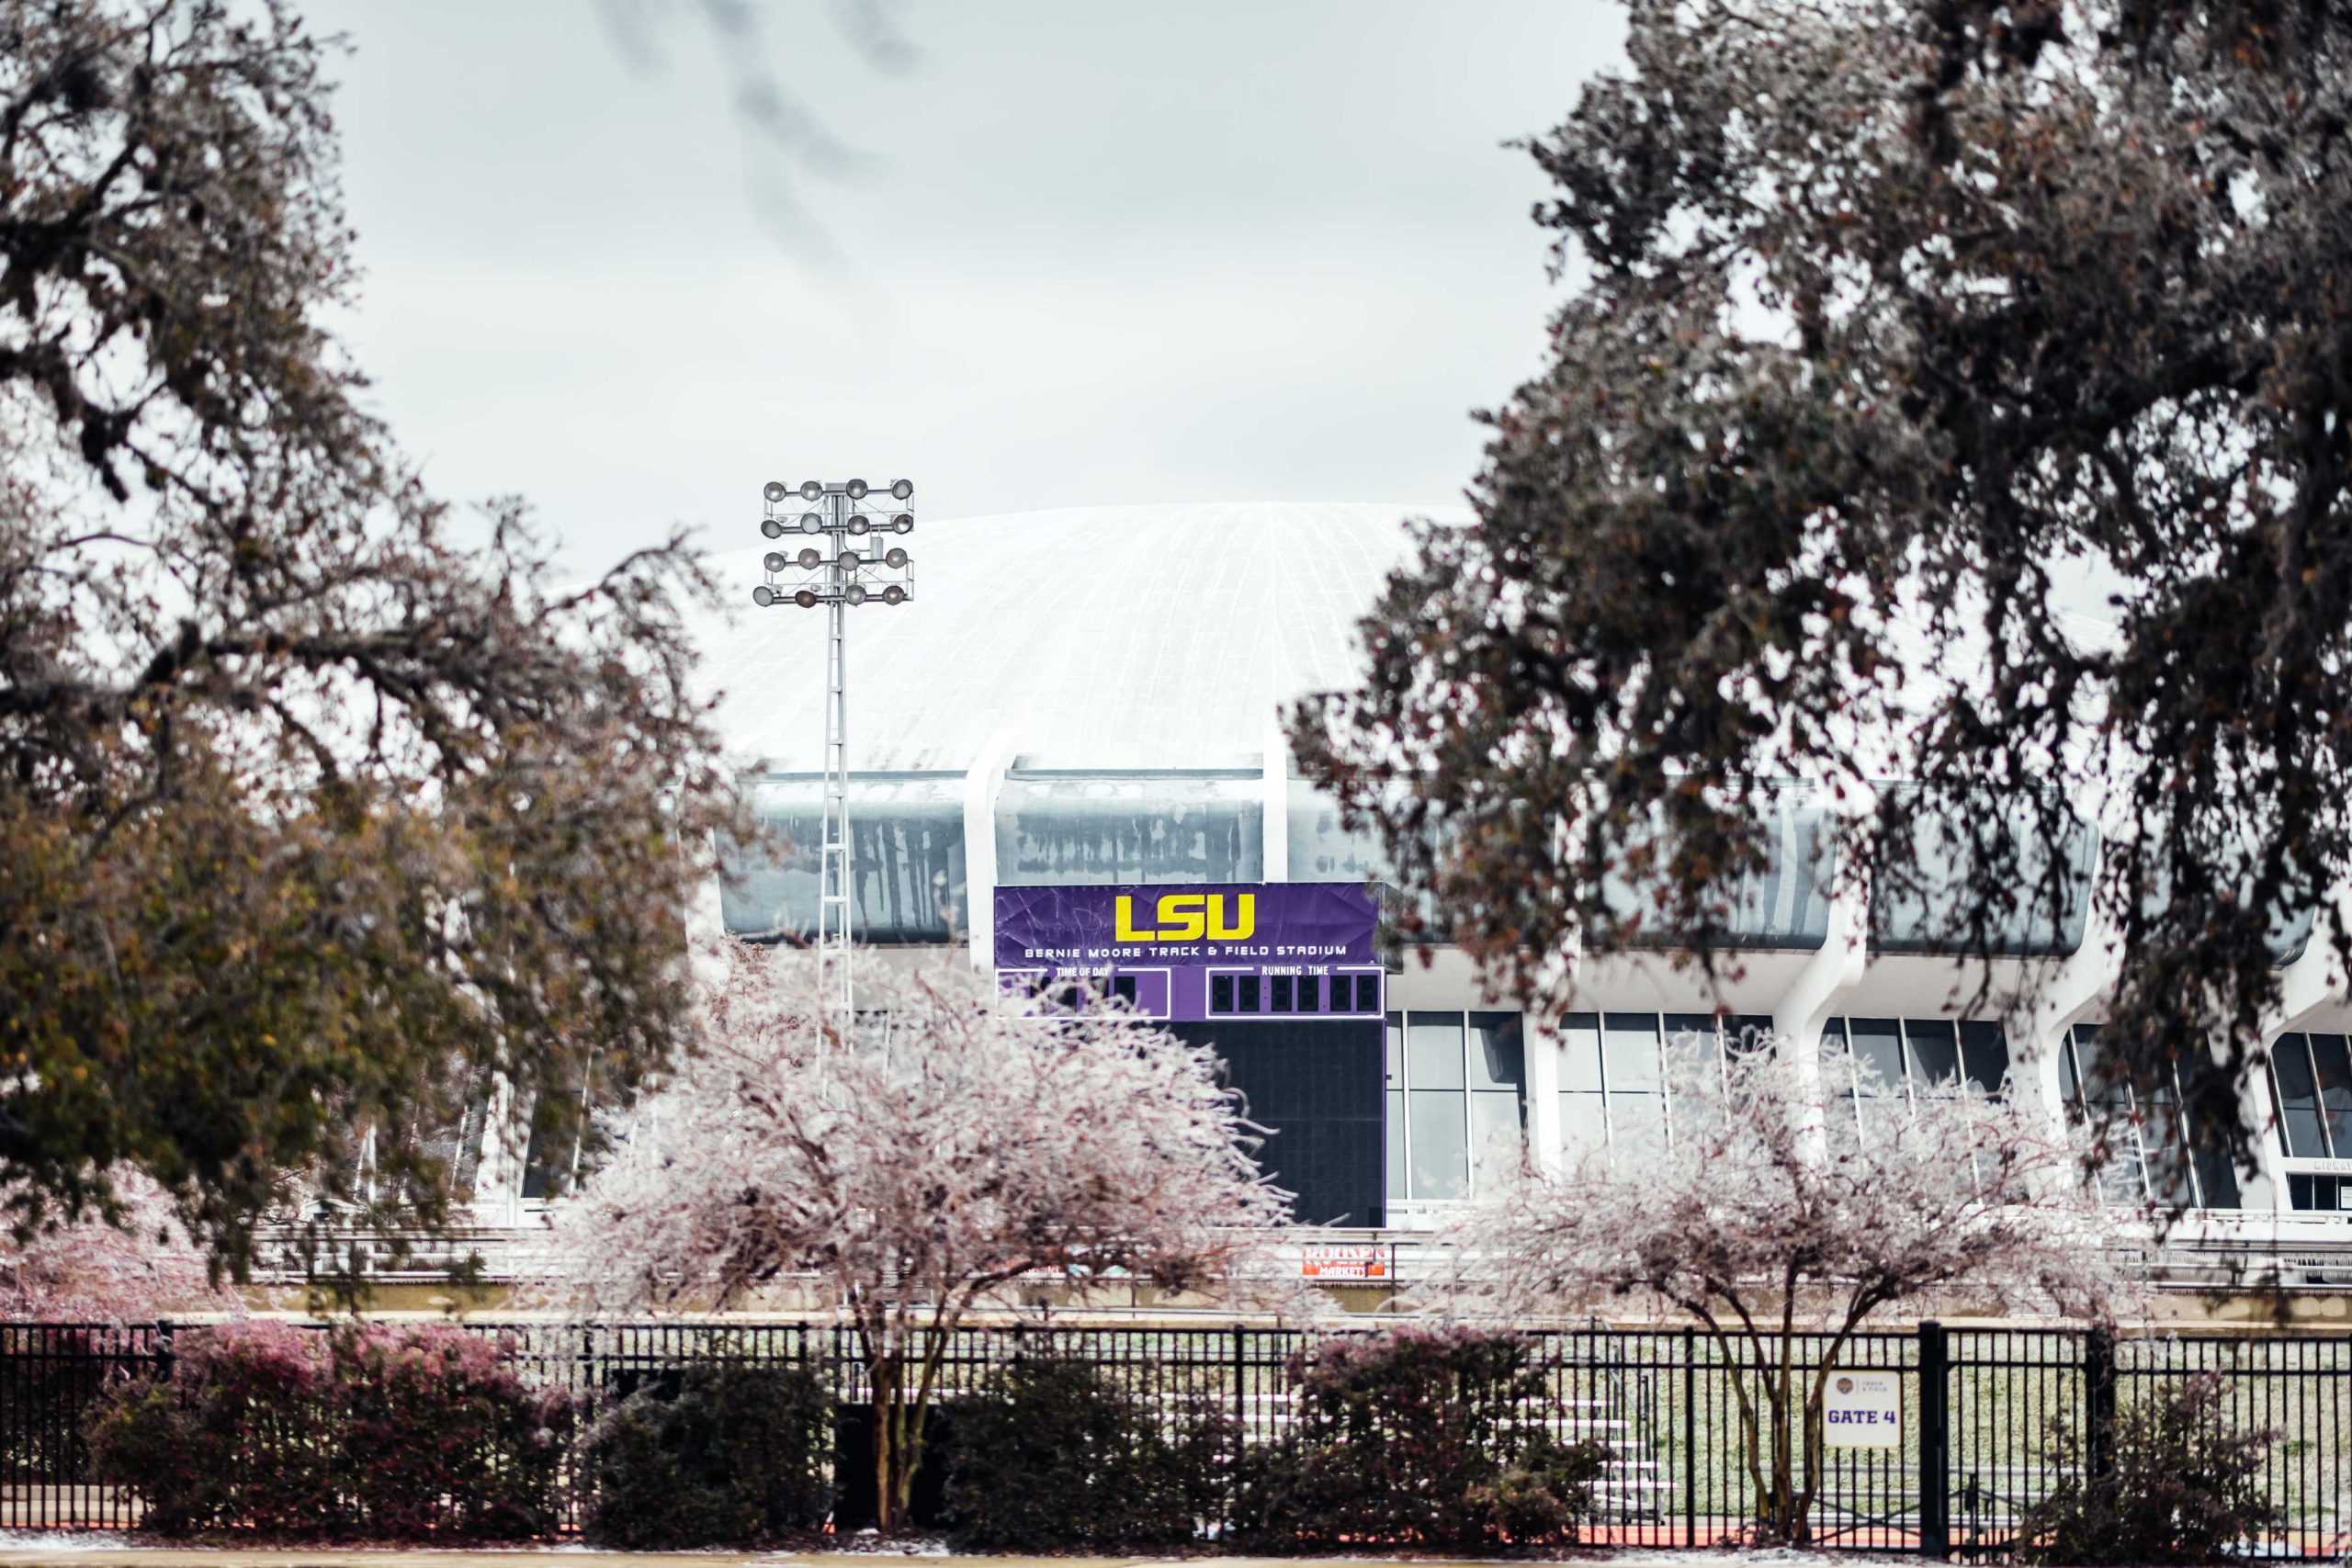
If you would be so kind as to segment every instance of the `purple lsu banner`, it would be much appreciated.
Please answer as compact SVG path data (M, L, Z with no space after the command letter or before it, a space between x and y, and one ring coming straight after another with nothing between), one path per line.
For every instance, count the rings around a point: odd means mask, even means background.
M1168 965L1374 964L1375 898L1367 887L1351 882L1235 885L998 886L994 900L994 954L998 969L1069 968L1142 963Z

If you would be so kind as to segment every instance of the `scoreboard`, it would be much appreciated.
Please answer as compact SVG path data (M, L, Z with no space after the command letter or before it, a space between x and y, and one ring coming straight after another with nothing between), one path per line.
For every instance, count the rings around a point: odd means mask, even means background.
M999 886L994 901L994 960L1001 984L1036 992L1084 978L1189 1041L1212 1046L1268 1138L1256 1153L1262 1168L1294 1196L1295 1217L1307 1224L1377 1227L1385 1214L1385 968L1374 953L1378 905L1368 886L1350 882L1244 885Z

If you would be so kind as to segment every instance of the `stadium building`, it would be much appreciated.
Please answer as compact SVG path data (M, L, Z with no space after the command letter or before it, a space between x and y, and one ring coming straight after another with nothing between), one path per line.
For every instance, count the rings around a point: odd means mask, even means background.
M1398 1253L1494 1179L1492 1154L1515 1137L1560 1156L1659 1122L1658 1042L1683 1029L1769 1025L1806 1052L1840 1034L1910 1098L1962 1076L2064 1114L2090 1093L2120 1096L2138 1145L2109 1175L2117 1185L2187 1204L2165 1258L2173 1278L2206 1280L2235 1256L2281 1261L2298 1283L2352 1282L2352 1023L2340 955L2308 919L2279 943L2285 1005L2244 1102L2265 1131L2251 1166L2198 1163L2170 1180L2145 1150L2182 1130L2165 1096L2139 1106L2100 1085L2098 1031L2114 958L2083 914L2015 935L1990 994L2033 992L2036 1000L2012 1016L1961 1016L1957 999L1985 993L1914 908L1872 906L1831 886L1836 844L1824 810L1793 792L1781 805L1779 864L1744 899L1732 938L1743 959L1719 990L1659 953L1576 953L1579 1011L1536 1019L1487 994L1459 952L1395 964L1272 964L1199 980L1189 1010L1146 976L1142 1003L1167 1008L1180 1032L1214 1040L1272 1137L1262 1157L1297 1198L1296 1219ZM1286 908L1285 884L1362 887L1383 872L1376 845L1342 830L1332 805L1295 773L1277 717L1289 699L1357 678L1354 625L1408 546L1397 506L1285 503L1101 507L923 523L907 543L917 559L911 602L852 613L847 650L855 937L883 948L956 947L1004 968L998 906L1036 888L1131 890L1121 919L1147 919L1160 889L1258 889L1268 909ZM762 552L755 547L715 562L741 608L702 631L707 676L759 817L795 847L731 870L703 913L747 938L808 931L815 923L822 778L825 616L791 606L751 607ZM477 1209L487 1226L524 1224L539 1183L530 1169L483 1169ZM1902 1107L1825 1083L1828 1112L1867 1129Z

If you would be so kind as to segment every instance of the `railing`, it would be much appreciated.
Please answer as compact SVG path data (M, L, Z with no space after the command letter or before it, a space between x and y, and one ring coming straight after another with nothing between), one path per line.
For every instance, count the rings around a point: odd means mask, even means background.
M1893 1371L1901 1389L1901 1420L1887 1447L1827 1450L1812 1518L1817 1542L1851 1550L1974 1555L1997 1552L2011 1540L2019 1513L2061 1481L2043 1439L2053 1418L2090 1434L2092 1453L2117 1414L2168 1379L2213 1371L2226 1377L2232 1420L2275 1435L2264 1480L2284 1519L2274 1538L2246 1545L2264 1556L2336 1559L2352 1547L2352 1336L2192 1335L2114 1337L2077 1329L1923 1325L1849 1339L1838 1370ZM1761 1409L1767 1367L1745 1346L1724 1347L1696 1328L1591 1329L1531 1333L1548 1396L1544 1412L1560 1436L1599 1438L1613 1457L1595 1492L1590 1540L1643 1547L1705 1546L1743 1538L1758 1515L1737 1390ZM141 1508L136 1495L95 1481L80 1435L83 1420L109 1382L170 1377L175 1333L170 1325L0 1325L0 1527L52 1530L135 1529ZM1171 1410L1204 1399L1229 1409L1246 1444L1274 1438L1291 1420L1291 1359L1315 1341L1310 1331L1258 1326L1086 1324L1080 1326L971 1326L952 1333L943 1351L938 1397L951 1405L1014 1358L1049 1354L1086 1359L1126 1390ZM808 1366L826 1377L844 1406L864 1402L868 1386L848 1330L827 1322L708 1322L468 1325L478 1333L512 1335L527 1377L565 1388L592 1405L627 1396L651 1375L699 1359ZM1827 1338L1799 1335L1790 1348L1800 1370L1817 1371ZM1758 1432L1758 1468L1770 1474L1770 1428Z

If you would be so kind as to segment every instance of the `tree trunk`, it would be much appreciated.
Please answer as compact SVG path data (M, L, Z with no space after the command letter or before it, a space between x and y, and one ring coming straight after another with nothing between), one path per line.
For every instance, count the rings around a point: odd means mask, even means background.
M927 1407L919 1404L910 1408L902 1402L899 1409L899 1435L895 1446L896 1481L899 1490L895 1510L903 1520L911 1521L912 1484L922 1461L924 1420Z
M876 1527L885 1536L892 1533L900 1526L894 1471L894 1447L891 1414L895 1404L893 1380L888 1371L879 1366L873 1369L872 1417L876 1496Z

